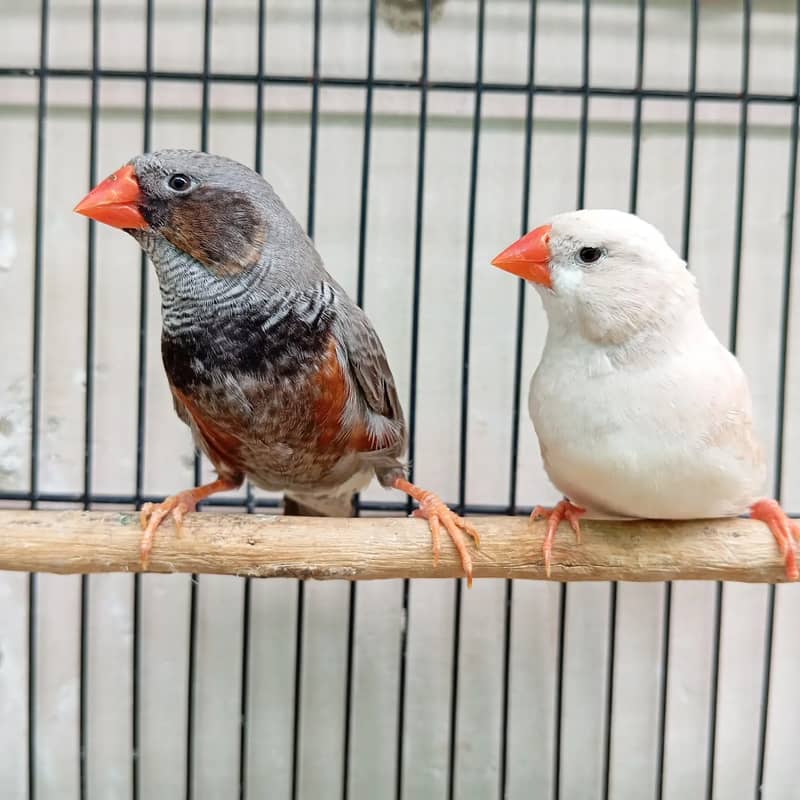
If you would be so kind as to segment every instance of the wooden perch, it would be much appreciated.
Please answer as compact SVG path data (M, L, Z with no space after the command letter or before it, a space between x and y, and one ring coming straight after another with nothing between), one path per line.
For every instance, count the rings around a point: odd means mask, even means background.
M369 517L350 519L306 518L202 512L187 516L183 537L177 537L171 520L157 532L149 571L164 573L210 573L254 576L329 579L442 578L462 575L453 545L443 536L441 564L433 567L428 526L423 520L400 517ZM643 521L632 522L582 521L583 537L579 546L567 524L562 524L554 542L552 580L613 580L654 581L693 579L775 583L785 580L783 560L766 525L746 518L681 522ZM139 572L140 527L137 513L61 511L1 510L0 515L0 570L64 573ZM541 551L544 522L529 524L527 517L471 517L483 540L480 551L473 551L475 578L545 578Z

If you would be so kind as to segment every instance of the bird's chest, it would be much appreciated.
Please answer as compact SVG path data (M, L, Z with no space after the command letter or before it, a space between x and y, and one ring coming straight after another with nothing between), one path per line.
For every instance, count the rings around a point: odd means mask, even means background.
M194 390L199 387L214 388L247 375L262 381L272 389L278 389L307 369L323 356L329 336L329 324L313 326L291 313L241 311L209 318L196 317L176 330L165 327L162 333L162 359L170 383L181 391Z
M243 335L232 337L213 332L197 332L194 336L170 337L165 335L162 340L162 352L165 369L171 386L190 400L200 414L236 426L241 432L269 428L273 435L279 427L290 431L296 429L299 419L308 414L308 404L318 399L312 377L318 370L322 355L307 347L300 355L288 346L279 349L267 342L264 337Z
M189 423L200 445L214 461L222 459L266 488L279 488L311 482L321 484L341 458L337 428L344 401L342 389L337 393L329 378L331 355L329 342L325 348L308 341L304 347L292 346L277 348L274 343L242 337L236 342L227 337L201 335L191 339L165 336L162 340L164 363L174 393L188 412Z
M668 494L670 477L681 462L685 443L681 441L680 432L684 425L682 404L674 400L675 390L647 371L637 374L616 370L606 354L599 350L585 353L563 352L544 357L531 382L529 408L540 445L544 465L553 483L576 502L598 511L636 515L627 495L631 489L640 494ZM678 435L667 436L668 430L677 431Z
M613 435L630 415L630 396L621 404L621 382L607 356L601 351L578 354L566 350L551 354L545 353L531 381L529 395L529 411L540 440L572 441L602 438Z

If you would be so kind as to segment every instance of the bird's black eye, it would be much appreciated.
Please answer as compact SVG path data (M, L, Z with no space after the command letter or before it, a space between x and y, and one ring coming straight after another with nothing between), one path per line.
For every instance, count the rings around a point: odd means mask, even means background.
M600 248L589 247L585 247L580 250L578 255L581 262L585 264L590 264L599 260L603 253Z
M172 174L168 180L168 184L169 188L175 191L180 192L184 191L190 187L191 181L185 174Z

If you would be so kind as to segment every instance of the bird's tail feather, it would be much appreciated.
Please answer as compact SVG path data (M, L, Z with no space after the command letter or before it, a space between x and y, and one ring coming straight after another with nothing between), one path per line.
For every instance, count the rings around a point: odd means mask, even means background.
M355 516L355 495L348 497L344 496L312 498L305 496L301 499L284 494L284 516L317 516L340 517L350 517Z

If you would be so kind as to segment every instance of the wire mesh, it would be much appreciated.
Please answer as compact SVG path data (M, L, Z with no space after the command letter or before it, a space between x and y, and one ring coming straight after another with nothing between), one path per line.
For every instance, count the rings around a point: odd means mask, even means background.
M685 90L645 86L647 1L637 0L635 77L631 86L599 85L591 80L592 0L581 0L580 80L576 85L537 82L537 0L529 0L526 81L486 81L483 74L487 0L476 0L475 76L473 80L430 80L431 0L422 3L418 79L376 77L378 0L369 0L365 76L323 75L321 53L324 31L321 0L314 0L310 74L275 74L266 69L267 1L257 2L257 68L252 72L217 72L212 69L212 33L215 7L211 0L203 3L201 71L154 68L155 0L146 0L144 69L117 69L100 66L101 1L91 0L91 67L51 67L49 56L51 0L41 0L38 65L0 66L0 79L30 79L38 82L34 222L29 490L0 490L2 502L78 504L85 508L122 505L136 507L162 498L145 492L149 266L141 257L139 285L135 473L133 492L102 493L94 490L95 371L97 326L97 250L95 225L87 228L85 368L82 491L42 491L40 487L42 426L42 291L45 254L43 240L45 181L49 143L47 139L48 83L52 78L89 82L89 185L97 180L101 82L138 81L143 85L143 151L153 145L153 90L158 82L181 82L201 87L200 148L208 150L212 87L222 83L254 86L255 169L263 167L265 89L277 85L310 88L310 107L306 230L314 237L319 157L320 93L322 89L364 90L363 148L361 161L356 300L365 305L374 96L379 91L414 92L419 97L416 159L410 336L409 396L406 404L410 436L408 453L412 476L415 468L422 284L429 101L432 93L459 93L472 99L466 235L459 412L457 507L464 513L527 514L531 508L518 504L518 476L526 296L521 280L516 295L508 498L491 503L469 503L467 490L476 216L478 209L483 102L486 95L503 94L525 98L520 232L528 230L537 98L572 97L579 101L576 206L585 206L592 102L610 97L633 101L629 202L632 212L639 207L644 103L670 100L687 108L680 251L685 259L690 254L697 106L703 103L736 104L739 109L734 248L729 342L735 353L738 339L750 107L754 104L791 108L787 217L782 275L775 454L774 493L780 499L782 491L800 106L800 1L798 5L792 93L751 91L751 2L743 0L741 87L737 90L698 89L700 2L691 0L688 83ZM37 707L37 575L28 578L27 798L38 798ZM404 779L406 769L408 650L412 585L406 579L401 594L402 625L399 646L394 797L408 797ZM504 585L498 798L507 796L509 784L509 729L514 585L508 580ZM195 795L198 578L192 577L189 601L185 775L185 797ZM447 750L447 796L457 797L457 746L463 597L461 581L455 581ZM132 797L141 797L141 578L133 576L131 762ZM552 798L564 797L562 756L565 653L570 592L562 583L558 599ZM667 745L672 586L665 583L662 622L655 796L664 797ZM239 759L239 798L257 796L248 785L248 717L251 670L251 580L246 579L243 595ZM610 587L601 796L611 798L618 599L616 583ZM359 592L354 582L348 595L341 798L350 797L356 625ZM302 680L304 650L305 584L297 581L290 795L300 797ZM711 683L705 796L714 797L724 591L719 583L714 600ZM83 577L80 597L79 797L87 798L87 673L91 579ZM764 782L771 686L776 589L768 588L755 795ZM410 502L360 501L358 512L409 512ZM275 501L255 496L249 486L244 504L249 512L275 506ZM216 498L205 503L213 507L242 507L241 499ZM195 458L194 477L199 482L202 464Z

